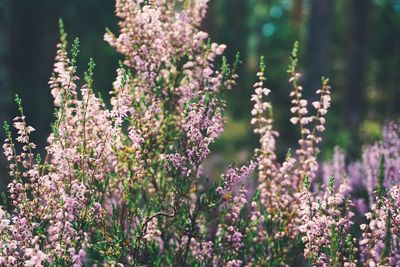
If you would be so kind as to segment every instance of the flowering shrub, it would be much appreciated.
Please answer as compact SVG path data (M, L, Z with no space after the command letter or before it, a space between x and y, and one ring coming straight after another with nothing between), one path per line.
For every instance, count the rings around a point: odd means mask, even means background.
M386 132L383 143L366 151L362 162L349 165L350 179L345 180L347 169L342 156L334 157L342 162L327 163L324 169L337 176L321 187L313 189L318 179L318 145L325 127L325 116L330 105L330 89L327 79L322 79L321 88L316 91L318 99L310 104L302 96L301 76L297 71L297 43L292 52L291 62L288 69L293 117L289 120L300 129L299 147L293 153L289 150L283 163L279 162L275 151L278 132L273 129L272 104L266 99L271 91L265 87L265 66L262 59L251 99L254 103L251 122L260 138L260 145L249 164L237 167L232 165L221 177L206 177L203 171L203 162L210 154L210 145L223 133L225 101L222 96L235 85L237 61L230 65L222 55L226 46L211 42L199 28L207 8L207 0L178 1L160 0L116 0L116 15L120 18L118 35L107 32L104 39L124 56L111 91L111 105L106 104L93 88L93 71L96 65L91 59L82 83L76 73L79 41L75 40L69 52L67 46L67 37L62 22L54 72L49 83L55 106L55 117L44 160L36 152L29 135L35 130L26 123L22 103L17 95L16 100L20 113L13 124L17 131L15 142L9 124L4 124L7 138L3 147L12 180L8 187L8 202L0 208L0 264L6 266L244 266L310 265L315 266L397 265L399 258L400 191L397 184L387 190L398 177L399 143L397 126L390 126L397 134ZM368 224L361 224L362 234L358 237L352 229L354 224L353 189L360 185L354 181L363 181L367 171L368 186L375 182L377 190L369 188ZM380 168L368 160L371 152L382 158ZM258 181L256 188L247 186L253 172Z
M383 129L383 136L382 140L371 145L364 146L360 161L352 162L346 165L345 160L346 154L337 147L332 161L325 163L323 167L325 175L329 172L333 173L339 177L346 177L350 185L348 195L354 203L354 211L359 214L365 214L366 221L360 225L362 232L360 243L361 259L366 263L372 266L381 265L396 266L400 264L399 222L400 222L399 209L400 157L400 126L393 122L389 122Z

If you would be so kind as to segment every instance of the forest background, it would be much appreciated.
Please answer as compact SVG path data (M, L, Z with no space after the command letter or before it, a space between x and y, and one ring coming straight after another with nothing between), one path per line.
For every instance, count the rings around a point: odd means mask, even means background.
M279 156L284 157L286 150L296 142L296 132L289 121L289 95L290 87L286 71L290 56L290 51L295 40L300 41L300 64L303 77L306 98L312 98L320 83L321 76L329 77L333 88L333 106L328 117L328 126L320 159L325 160L331 157L334 145L338 145L347 151L352 159L359 157L361 145L379 138L384 121L398 120L400 111L400 0L211 0L203 29L209 32L213 41L226 44L228 60L233 61L238 51L242 62L240 67L238 84L228 95L227 126L223 137L214 144L210 166L212 170L223 168L231 161L241 162L247 159L258 143L252 132L249 121L251 105L250 98L260 55L265 55L267 67L267 85L272 91L271 95L274 106L275 127L280 131ZM12 99L17 92L23 100L28 122L37 129L32 139L41 149L45 146L53 115L53 107L48 82L52 70L58 37L58 19L62 17L70 38L79 37L81 54L77 65L85 66L91 56L96 62L94 87L106 100L116 75L115 70L121 57L102 40L106 26L116 33L116 18L114 14L114 0L35 0L0 0L0 121L9 120L17 115L17 107ZM5 158L0 157L0 186L7 184ZM0 137L4 141L3 131Z

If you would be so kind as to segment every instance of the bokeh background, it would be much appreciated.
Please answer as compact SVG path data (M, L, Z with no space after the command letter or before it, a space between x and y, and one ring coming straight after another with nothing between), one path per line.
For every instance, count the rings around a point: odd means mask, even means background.
M233 62L236 52L240 52L242 63L240 67L238 84L227 96L228 108L227 113L228 123L224 135L214 146L214 162L240 161L247 158L258 144L249 122L251 105L250 98L260 55L265 55L267 67L267 85L272 91L271 96L274 107L275 125L281 134L278 145L280 156L284 155L288 148L296 144L297 131L289 122L289 87L286 70L292 45L296 39L300 42L300 69L306 96L312 99L320 83L321 76L330 77L333 90L333 105L328 117L328 126L320 159L329 159L335 145L341 146L354 158L359 156L361 145L379 138L382 124L388 120L397 120L400 112L400 0L211 0L208 15L202 27L211 35L213 41L228 44L227 57ZM84 71L91 56L96 62L94 87L106 98L116 75L115 71L121 57L102 40L106 27L117 33L116 18L114 14L114 0L0 0L0 121L11 120L17 113L12 97L17 93L22 97L28 122L37 129L32 138L42 149L46 144L46 138L50 131L53 111L52 101L47 83L51 74L58 38L58 19L63 18L70 42L78 36L81 44L79 60L80 72ZM0 183L5 184L7 175L3 155L0 160ZM0 136L4 140L3 131Z

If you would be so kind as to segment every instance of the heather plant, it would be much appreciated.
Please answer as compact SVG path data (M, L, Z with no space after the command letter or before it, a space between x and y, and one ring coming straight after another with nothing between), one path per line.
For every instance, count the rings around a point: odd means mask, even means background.
M356 256L356 249L353 238L350 233L351 221L353 214L349 209L350 201L346 196L349 188L346 182L342 183L336 191L334 187L334 179L332 175L327 189L314 194L309 191L309 181L305 183L305 190L301 195L302 204L299 212L301 217L302 223L299 227L300 232L303 234L302 239L305 245L304 251L304 255L309 262L317 266L337 266L341 265L348 266L356 266L357 261Z
M223 58L218 68L214 62L226 46L208 42L207 34L198 30L206 7L206 1L151 1L116 1L116 13L121 19L121 32L118 38L106 33L105 39L126 57L125 64L119 68L113 88L110 108L95 94L93 86L93 71L96 64L91 60L82 85L79 85L76 63L80 45L77 38L68 54L66 32L60 22L60 35L54 73L49 82L56 109L52 133L48 139L47 154L44 160L36 157L28 135L35 129L26 125L20 98L16 99L22 116L15 118L14 126L18 131L16 141L23 145L21 154L13 142L8 124L4 125L8 136L4 148L13 180L8 187L12 208L10 214L2 209L1 264L34 266L43 264L79 266L85 264L165 264L174 262L183 265L189 264L189 251L197 240L201 240L205 230L198 227L198 221L205 220L205 210L218 204L216 189L201 176L201 164L210 152L209 146L222 132L224 121L222 115L225 104L220 95L234 84L234 71ZM199 249L199 256L210 254L205 250ZM166 256L155 257L161 253Z
M383 129L382 140L378 141L371 145L364 146L362 151L361 160L345 164L346 155L340 148L336 148L332 161L325 163L324 168L325 176L328 172L335 173L340 177L346 177L350 184L349 192L347 194L355 204L354 211L359 214L364 215L364 222L359 226L362 233L360 239L360 246L361 260L371 266L395 266L399 265L399 237L398 230L399 220L398 185L400 181L399 161L400 151L400 129L398 124L394 122L388 122Z
M288 70L292 117L290 121L299 131L298 147L289 150L283 162L278 161L276 150L279 133L274 129L272 106L267 98L272 91L265 86L266 67L262 59L251 99L254 103L251 123L261 143L248 163L242 166L231 165L220 177L206 177L203 162L211 153L210 145L224 132L224 94L234 87L239 56L231 65L222 55L226 46L211 42L207 34L199 29L207 8L207 0L133 0L116 0L116 15L120 18L118 35L108 31L103 38L125 58L117 70L109 104L96 94L93 81L95 64L91 58L82 80L77 75L78 38L69 49L64 24L60 20L60 38L52 76L49 83L55 106L55 118L43 159L29 137L35 129L27 124L21 99L15 98L20 114L13 123L17 136L13 139L13 131L8 123L3 124L7 137L3 147L12 180L8 187L7 203L0 207L0 265L9 266L293 266L301 265L320 266L394 265L399 259L399 189L395 180L387 170L400 158L393 146L398 143L392 133L384 134L390 145L378 145L379 149L391 151L379 154L380 166L361 167L356 170L371 171L369 180L377 181L377 190L368 190L371 201L367 216L370 223L361 225L363 232L360 237L354 234L353 189L355 180L361 181L364 174L347 178L343 156L334 157L341 163L326 164L325 171L334 174L324 185L318 186L318 147L326 126L325 116L331 104L331 89L326 78L322 78L320 88L316 92L317 100L310 103L303 96L297 56L298 44L294 45ZM255 186L250 185L253 178L257 181Z

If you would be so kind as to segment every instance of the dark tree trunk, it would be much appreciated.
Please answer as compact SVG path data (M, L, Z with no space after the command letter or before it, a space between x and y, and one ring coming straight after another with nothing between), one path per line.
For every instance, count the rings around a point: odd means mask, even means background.
M350 0L349 4L348 39L346 73L346 79L344 97L344 112L347 127L356 135L365 112L366 92L366 73L367 53L368 27L372 1L370 0Z
M214 10L219 14L223 14L223 21L219 28L218 39L222 41L226 44L230 44L228 47L227 53L228 59L234 59L237 52L239 52L242 54L242 58L245 58L246 46L246 39L248 30L247 25L247 1L239 0L228 0L222 1L218 0L214 0L215 4L219 3L218 10Z
M9 49L9 13L10 9L8 0L0 0L0 122L3 123L3 121L10 119L7 117L10 98L9 77L8 61Z
M298 29L302 26L301 25L303 18L303 0L293 0L293 3L291 13L292 18L294 26ZM325 0L323 1L319 1L321 2L325 2ZM330 0L327 0L327 2L330 2Z
M204 31L210 34L211 38L213 38L214 34L215 25L214 21L215 15L215 0L211 0L210 2L209 0L207 14L203 23L202 27Z
M321 86L321 76L329 77L330 70L329 68L332 64L331 55L332 31L334 12L334 0L311 0L311 13L308 27L309 33L307 57L306 82L306 88L305 93L308 97L318 88Z
M5 120L9 120L9 105L11 97L10 98L9 75L8 63L9 47L9 14L10 9L9 6L9 0L0 0L0 121L1 125L2 125ZM5 167L6 165L5 158L1 152L0 163L0 176L5 177L6 171ZM4 179L0 179L0 191L4 191L3 190L7 181ZM3 130L1 126L0 133L0 138L2 144L5 138Z
M246 59L248 30L248 1L240 0L214 0L216 16L214 16L216 28L216 31L214 32L215 40L221 43L228 44L225 54L229 62L233 62L238 51L240 54L240 59L242 60ZM234 119L243 118L247 112L243 112L244 109L249 110L250 108L250 100L248 105L244 106L242 99L249 99L251 91L249 90L233 90L230 96L232 97L231 108ZM246 73L245 65L240 63L238 70L238 75L241 77L245 77ZM244 87L244 78L238 80L237 88Z

